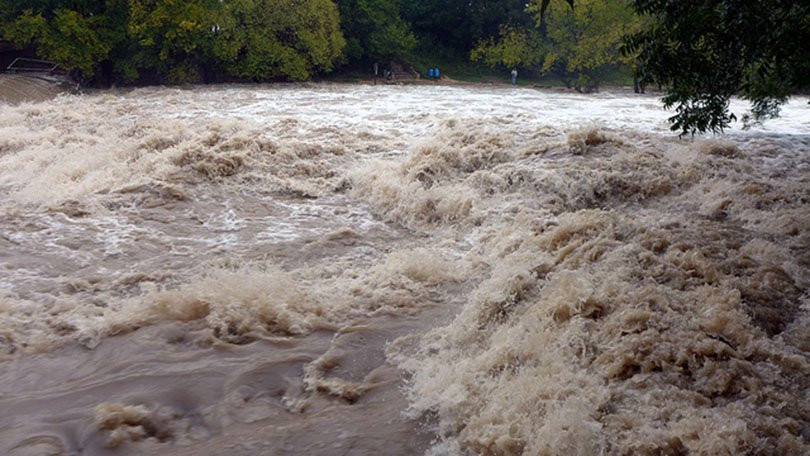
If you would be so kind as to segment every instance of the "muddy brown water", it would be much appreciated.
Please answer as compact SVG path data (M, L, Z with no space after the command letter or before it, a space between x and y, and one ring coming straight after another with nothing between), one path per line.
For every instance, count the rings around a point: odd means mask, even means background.
M379 87L311 84L112 90L0 105L0 410L0 453L13 455L218 454L742 454L807 454L810 447L810 300L810 143L807 99L792 100L782 118L753 131L734 130L719 138L677 139L667 132L666 114L654 98L616 92L587 96L498 87Z
M65 77L45 75L41 76L30 74L20 74L0 73L0 103L13 104L42 101L53 99L62 93L67 92L71 85L67 83Z

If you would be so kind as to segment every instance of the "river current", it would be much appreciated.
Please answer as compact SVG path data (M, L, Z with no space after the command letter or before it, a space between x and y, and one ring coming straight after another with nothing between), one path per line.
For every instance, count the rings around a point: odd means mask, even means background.
M667 116L655 96L613 91L590 95L509 87L299 84L117 89L0 106L0 430L0 454L17 455L289 455L379 455L810 454L810 105L800 96L784 107L782 117L747 131L736 128L719 137L679 138L668 131ZM746 105L736 100L731 107L741 114Z

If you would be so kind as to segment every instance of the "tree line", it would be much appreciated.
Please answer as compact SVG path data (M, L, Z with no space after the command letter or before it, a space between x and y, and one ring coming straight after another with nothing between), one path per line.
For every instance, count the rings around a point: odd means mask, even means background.
M518 1L495 2L480 0L97 0L0 0L0 38L22 47L35 48L40 57L55 61L78 77L103 83L145 80L173 83L209 81L224 77L257 80L305 80L343 66L374 62L406 61L420 49L430 49L448 55L466 57L475 42L494 33L502 22L510 21L523 15L523 3Z
M557 77L570 87L583 91L595 90L607 74L620 68L633 73L639 85L655 84L665 88L664 105L676 108L672 127L686 133L721 130L736 119L728 112L729 97L738 94L752 101L752 114L744 119L749 124L775 115L791 93L810 86L810 2L790 0L413 0L0 0L0 38L36 51L40 57L57 62L79 79L93 84L211 82L229 80L304 80L345 67L368 67L371 62L411 61L416 55L432 55L446 59L469 59L490 65Z

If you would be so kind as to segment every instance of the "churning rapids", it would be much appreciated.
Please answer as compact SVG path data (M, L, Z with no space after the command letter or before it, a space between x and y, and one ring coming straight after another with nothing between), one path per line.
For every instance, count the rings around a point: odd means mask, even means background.
M416 455L789 455L810 454L810 112L806 98L793 99L780 118L752 131L735 130L720 138L677 139L669 131L656 97L617 92L586 96L512 88L409 86L277 85L112 90L0 108L0 455Z

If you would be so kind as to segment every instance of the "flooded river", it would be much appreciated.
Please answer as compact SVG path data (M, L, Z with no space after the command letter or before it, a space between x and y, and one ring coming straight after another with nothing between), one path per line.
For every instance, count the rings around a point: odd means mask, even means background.
M670 133L657 98L618 91L591 95L495 87L318 85L314 84L110 90L0 106L0 416L0 455L315 455L806 454L810 453L810 110L804 97L784 107L782 117L750 131L733 130L719 138L679 139Z

